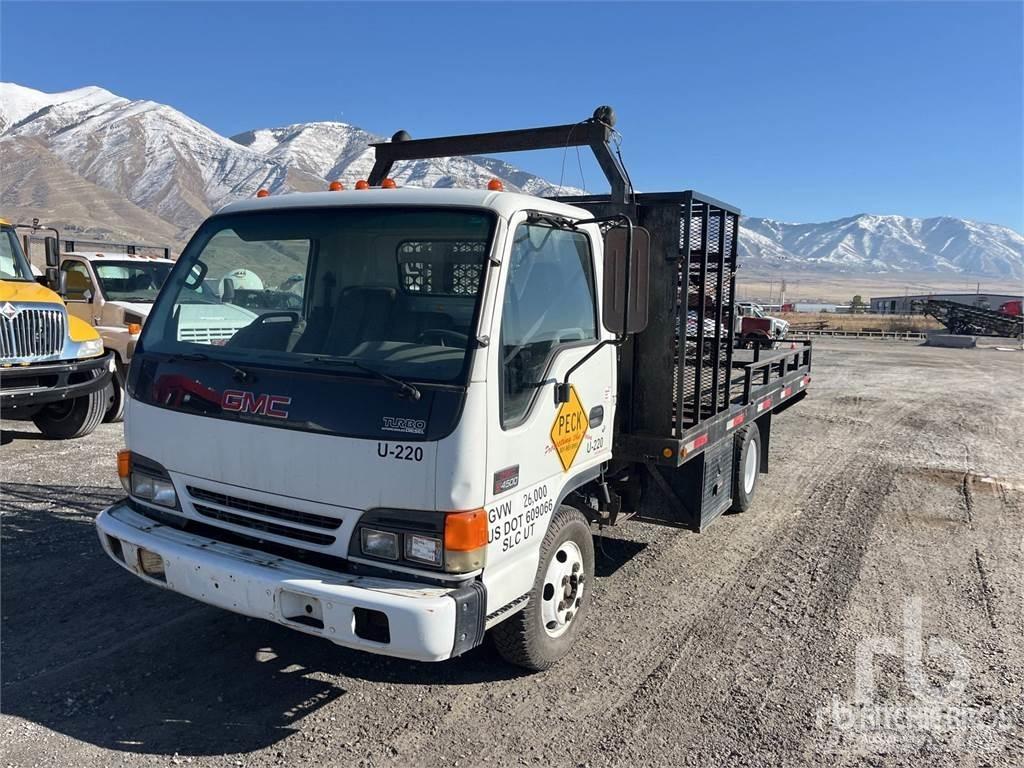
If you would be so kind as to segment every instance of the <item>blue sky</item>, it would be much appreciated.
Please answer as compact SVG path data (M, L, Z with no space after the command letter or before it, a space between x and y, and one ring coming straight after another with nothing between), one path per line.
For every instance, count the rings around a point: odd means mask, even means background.
M146 98L170 104L225 135L252 128L323 119L340 119L385 135L404 127L417 137L575 121L605 102L618 111L623 153L637 187L648 191L695 188L740 206L746 213L794 221L818 221L861 212L959 216L1024 228L1023 4L1019 3L843 3L465 4L85 3L24 3L0 2L0 78L51 92L95 83L130 98ZM557 180L561 172L561 151L508 158ZM565 183L580 184L575 154L565 161ZM589 188L599 189L596 165L587 161L583 170Z

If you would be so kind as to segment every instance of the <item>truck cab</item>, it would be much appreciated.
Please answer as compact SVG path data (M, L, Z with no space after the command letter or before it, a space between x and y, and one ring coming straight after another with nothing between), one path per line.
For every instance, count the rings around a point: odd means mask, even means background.
M125 243L122 251L92 251L77 247L81 243L69 242L70 249L61 253L61 270L65 284L65 301L70 314L93 326L100 335L107 350L113 354L114 370L106 392L108 399L103 421L114 422L123 419L126 376L138 338L160 290L175 262L167 257L146 256L136 252L144 247ZM189 306L180 322L182 332L194 334L213 343L230 337L236 330L249 324L256 314L238 306L225 306L209 288L197 294L195 304Z
M32 420L46 437L58 439L81 437L92 432L101 421L105 402L104 391L110 379L112 362L95 330L86 323L69 314L58 293L37 280L22 248L14 225L0 218L0 404L4 418ZM42 282L58 286L55 239L49 238L47 242L47 262L51 275Z
M228 205L200 226L165 282L140 336L127 382L126 445L117 466L128 497L98 515L99 542L114 561L151 584L239 613L266 619L346 646L409 659L436 661L456 657L479 644L490 629L503 656L529 669L545 669L569 651L589 610L594 574L593 525L613 525L635 514L699 531L727 509L746 510L766 461L771 413L801 399L809 382L810 348L733 364L732 299L740 211L692 192L633 195L610 150L607 112L589 122L523 131L380 144L371 178L355 189L257 198ZM481 190L399 188L386 174L396 160L566 145L575 139L594 148L613 181L613 195L553 201L503 190L496 180ZM224 302L241 299L256 317L223 340L183 335L182 321L212 281ZM278 292L294 290L298 302L254 301L252 274ZM223 275L248 286L233 289Z

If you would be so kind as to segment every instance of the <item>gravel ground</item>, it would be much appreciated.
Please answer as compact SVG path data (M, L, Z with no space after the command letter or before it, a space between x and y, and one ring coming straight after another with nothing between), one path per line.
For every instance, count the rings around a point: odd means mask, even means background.
M503 663L488 643L458 660L435 665L410 663L349 651L265 622L234 616L143 584L105 559L90 523L98 510L121 495L113 464L121 427L105 425L90 438L62 443L42 441L31 425L5 421L0 461L2 488L2 760L7 765L425 766L810 765L1020 766L1024 761L1024 414L1021 384L1024 352L938 349L897 342L825 340L815 344L814 380L809 398L774 421L770 468L751 512L722 518L701 535L631 521L600 538L594 608L574 653L547 673L528 675Z

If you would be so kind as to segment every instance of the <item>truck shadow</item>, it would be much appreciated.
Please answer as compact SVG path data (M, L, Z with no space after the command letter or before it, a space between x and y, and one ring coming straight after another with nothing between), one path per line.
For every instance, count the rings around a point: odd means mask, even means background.
M156 754L194 756L249 752L268 747L303 729L303 719L357 689L360 697L393 696L392 686L419 686L428 699L437 699L436 686L472 685L516 678L527 673L503 662L488 641L457 660L435 664L410 662L354 651L262 621L237 616L143 584L108 560L98 545L92 521L98 510L123 495L115 488L3 484L3 556L0 567L3 582L2 711L102 748ZM629 542L607 539L597 561L608 574L635 552ZM354 698L339 714L362 705Z

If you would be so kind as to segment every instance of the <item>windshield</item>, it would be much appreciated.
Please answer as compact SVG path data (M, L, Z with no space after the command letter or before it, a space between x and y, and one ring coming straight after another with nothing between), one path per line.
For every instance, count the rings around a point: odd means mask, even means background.
M335 375L380 378L380 373L405 381L454 383L464 379L494 223L494 215L474 209L361 208L256 212L214 217L201 228L182 256L148 320L141 343L146 352L203 355L241 365L280 366Z
M0 232L0 279L9 280L21 280L30 281L34 279L29 266L25 258L16 234L14 230L4 227Z
M112 301L153 302L170 272L171 264L156 262L132 261L105 261L101 262L94 261L93 265L99 284L105 298Z

